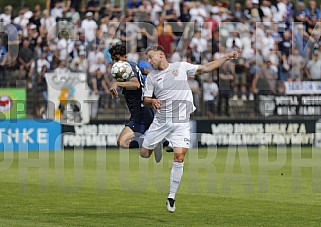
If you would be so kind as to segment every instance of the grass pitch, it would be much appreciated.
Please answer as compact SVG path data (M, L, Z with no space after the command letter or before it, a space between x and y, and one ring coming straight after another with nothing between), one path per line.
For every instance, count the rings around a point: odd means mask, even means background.
M172 163L172 154L165 153L161 163L156 164L153 157L147 160L139 158L138 151L113 149L93 151L35 152L0 152L0 210L1 214L0 219L1 226L148 226L319 226L321 222L321 189L320 178L321 158L317 149L312 156L312 148L293 148L283 149L269 148L267 153L263 149L255 148L241 149L229 148L190 150L186 158L181 186L176 197L176 213L168 213L165 204L169 183L169 175Z

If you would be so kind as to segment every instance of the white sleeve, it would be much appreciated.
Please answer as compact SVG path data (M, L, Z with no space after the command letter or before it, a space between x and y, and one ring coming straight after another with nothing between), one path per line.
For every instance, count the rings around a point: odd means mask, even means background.
M214 87L213 88L215 96L217 96L217 95L219 91L218 85L215 83L213 85Z
M186 62L182 62L183 65L186 70L187 74L187 76L194 76L196 73L199 67L199 65L189 64L191 63Z
M154 87L151 74L149 73L145 82L145 86L143 91L144 93L144 97L152 97L153 95Z

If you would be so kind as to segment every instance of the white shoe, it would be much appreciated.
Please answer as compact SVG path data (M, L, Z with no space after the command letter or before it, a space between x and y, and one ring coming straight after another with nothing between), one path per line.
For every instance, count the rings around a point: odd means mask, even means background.
M241 97L243 101L246 101L247 99L246 95L242 95L242 97Z
M233 95L232 99L235 100L239 99L238 98L237 95Z
M175 208L176 210L175 205L175 200L171 198L168 198L166 203L167 205L167 210L170 212L175 212Z
M250 101L253 101L254 100L254 96L253 93L250 93L249 98Z

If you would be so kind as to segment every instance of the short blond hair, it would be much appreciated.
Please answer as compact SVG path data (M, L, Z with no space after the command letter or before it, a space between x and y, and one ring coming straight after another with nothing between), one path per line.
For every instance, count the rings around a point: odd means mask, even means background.
M162 46L158 45L154 45L152 46L147 48L145 52L146 54L151 51L160 51L164 53L165 53L164 48Z

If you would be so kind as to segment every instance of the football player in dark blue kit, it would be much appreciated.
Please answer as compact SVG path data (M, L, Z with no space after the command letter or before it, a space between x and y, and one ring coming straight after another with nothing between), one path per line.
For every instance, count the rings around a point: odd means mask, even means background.
M139 143L137 140L149 127L153 120L154 114L153 110L149 107L145 107L143 104L143 89L146 77L145 75L150 71L146 69L139 68L138 65L132 62L128 62L132 67L134 73L132 77L123 82L114 81L111 86L110 91L113 97L118 97L118 92L117 88L121 87L129 110L131 115L129 122L125 126L121 132L117 141L117 145L123 148L139 148ZM121 44L114 44L109 50L109 51L114 62L121 61L127 61L126 46Z

